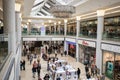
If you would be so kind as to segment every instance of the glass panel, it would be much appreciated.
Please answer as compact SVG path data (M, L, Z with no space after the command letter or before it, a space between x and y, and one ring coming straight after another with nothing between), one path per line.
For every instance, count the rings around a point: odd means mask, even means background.
M115 65L114 72L114 76L115 80L120 80L120 53L118 54L116 54L115 59Z
M67 27L67 35L72 36L76 36L76 24L75 20L72 20L68 22Z
M5 62L8 55L8 44L7 37L8 39L7 35L1 34L0 35L0 70L1 70Z
M105 74L108 78L113 79L114 69L113 71L114 67L114 53L112 52L103 51L103 73L105 73Z
M80 36L79 34L80 37L89 38L96 38L97 34L97 20L91 20L89 21L85 21L81 22L80 27Z
M103 40L109 40L116 41L120 41L120 16L117 17L107 18L106 17L104 24L103 38Z

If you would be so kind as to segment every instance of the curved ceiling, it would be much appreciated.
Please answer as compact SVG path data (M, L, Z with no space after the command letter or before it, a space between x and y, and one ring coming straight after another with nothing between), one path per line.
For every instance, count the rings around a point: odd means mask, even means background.
M53 17L52 13L50 12L50 8L55 5L68 5L75 6L75 7L84 2L89 1L87 0L35 0L31 11L30 16L37 16L41 17L39 16L43 17L47 16L48 17Z

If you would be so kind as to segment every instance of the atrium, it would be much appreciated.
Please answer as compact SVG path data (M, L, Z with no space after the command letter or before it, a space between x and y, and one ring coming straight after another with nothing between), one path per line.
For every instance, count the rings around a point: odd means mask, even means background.
M0 0L0 80L120 80L120 0Z

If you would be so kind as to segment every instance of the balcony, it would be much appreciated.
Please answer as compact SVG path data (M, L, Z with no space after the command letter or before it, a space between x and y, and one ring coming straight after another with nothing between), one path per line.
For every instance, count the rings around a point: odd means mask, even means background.
M5 40L6 37L7 39L7 35L1 34L0 35L0 73L4 65L6 60L7 60L8 54L8 41Z

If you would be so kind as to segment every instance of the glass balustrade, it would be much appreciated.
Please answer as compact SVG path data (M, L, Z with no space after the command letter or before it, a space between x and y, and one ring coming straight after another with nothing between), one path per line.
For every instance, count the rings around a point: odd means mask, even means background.
M0 35L0 71L1 71L4 65L4 64L8 57L8 40L7 42L8 36L7 35L1 34Z
M96 38L97 34L97 20L90 20L88 21L82 21L80 25L80 30L79 37L88 38Z
M120 41L120 16L116 16L116 17L105 18L104 22L105 20L104 25L103 38L103 40L107 40L116 41Z

